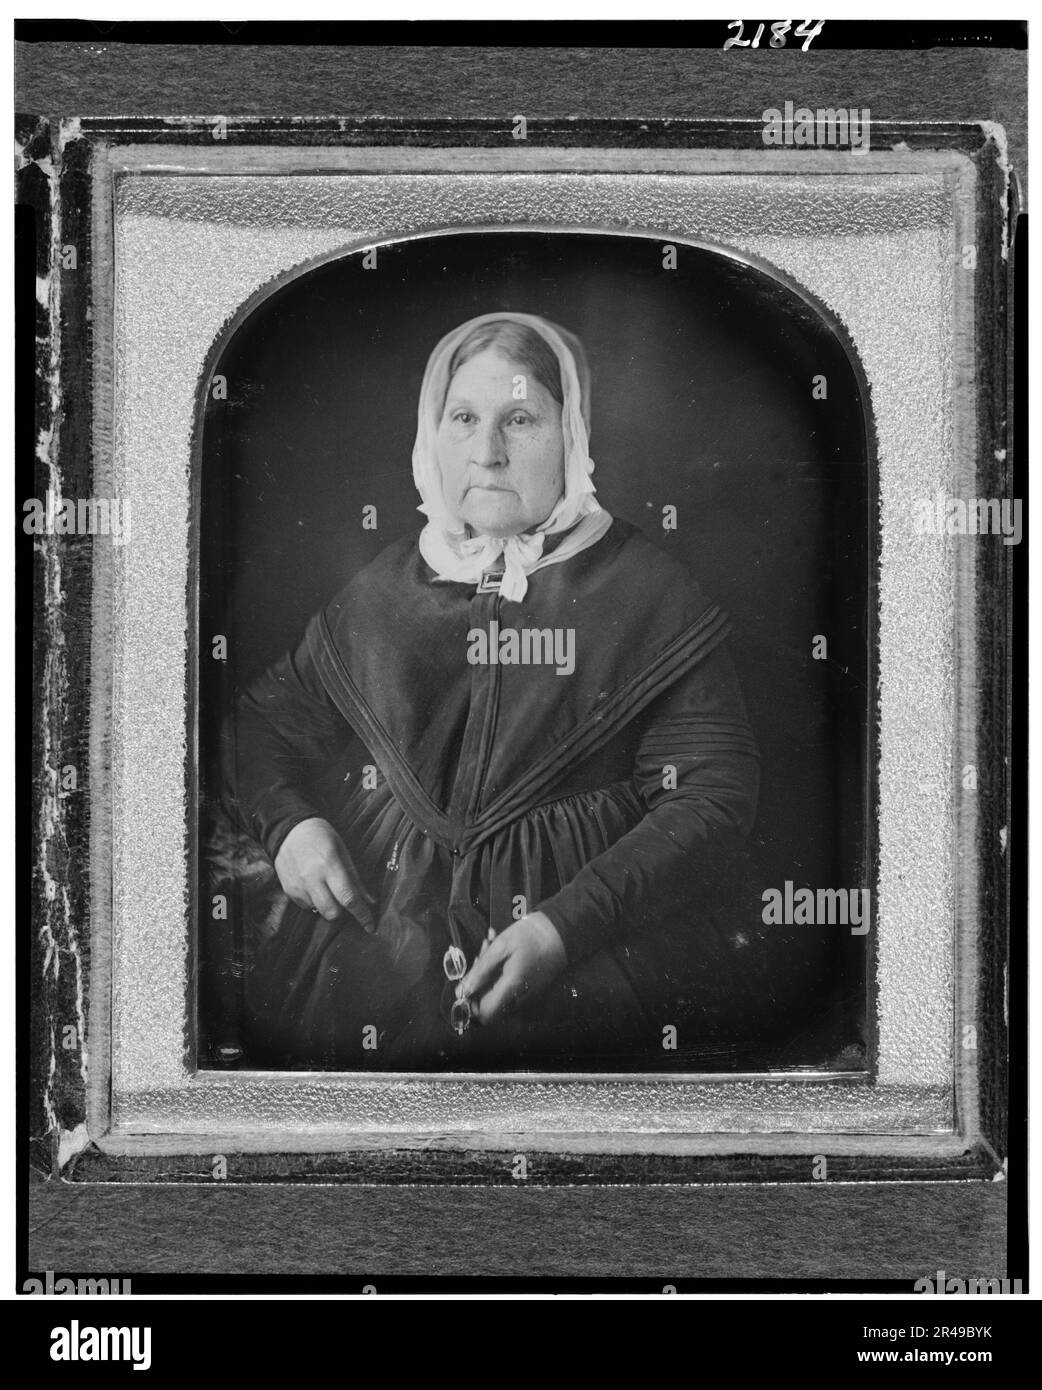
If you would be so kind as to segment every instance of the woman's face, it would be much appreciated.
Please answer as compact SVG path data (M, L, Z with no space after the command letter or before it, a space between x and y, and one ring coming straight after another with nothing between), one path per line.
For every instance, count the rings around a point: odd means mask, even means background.
M561 495L564 481L564 448L560 405L532 375L490 347L463 364L451 379L437 436L437 450L446 503L475 531L495 536L510 536L529 530L545 521Z

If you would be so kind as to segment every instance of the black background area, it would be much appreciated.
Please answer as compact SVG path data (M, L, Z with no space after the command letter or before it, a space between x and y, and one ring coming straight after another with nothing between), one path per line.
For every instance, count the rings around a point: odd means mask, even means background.
M200 487L200 756L204 797L216 793L215 733L237 690L300 637L306 619L387 544L422 525L410 471L417 401L426 360L439 337L471 316L503 309L544 315L577 333L587 348L593 375L591 452L600 502L685 563L734 620L731 647L762 756L762 790L753 847L764 885L872 887L866 825L870 697L870 577L873 494L863 391L840 337L800 297L767 274L713 251L677 244L677 269L664 270L662 242L645 237L531 232L440 234L379 248L376 269L364 269L361 253L344 256L289 282L261 303L234 333L213 368L227 379L227 401L206 400ZM861 1066L865 1036L865 941L838 927L806 930L821 961L820 990L808 1000L806 1024L765 1064ZM215 1010L234 1006L214 979L228 964L214 961L203 942L203 1040ZM215 632L230 638L227 667L206 659ZM378 531L362 530L362 507L378 507ZM677 507L678 531L661 529L666 505ZM817 635L827 638L827 660L812 658ZM826 378L827 400L814 399L813 378Z

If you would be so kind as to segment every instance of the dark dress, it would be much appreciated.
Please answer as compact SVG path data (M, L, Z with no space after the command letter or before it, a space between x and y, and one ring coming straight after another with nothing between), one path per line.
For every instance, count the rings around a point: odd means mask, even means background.
M531 1066L624 1067L636 1057L667 1059L670 1027L685 1044L746 1036L778 1001L773 983L777 947L762 923L744 852L759 787L757 752L726 646L727 621L688 575L629 524L617 520L595 545L568 560L533 573L522 604L465 584L436 581L411 536L390 546L309 623L303 642L248 689L225 733L225 755L240 818L273 860L288 832L302 820L321 815L337 828L378 908L376 934L290 906L275 933L255 950L247 970L247 1054L255 1065L402 1069ZM488 933L537 908L551 919L564 942L569 969L513 1015L456 1036L448 1019L452 996L441 959L453 940L472 961ZM501 627L575 630L575 670L562 676L554 665L467 664L468 631Z

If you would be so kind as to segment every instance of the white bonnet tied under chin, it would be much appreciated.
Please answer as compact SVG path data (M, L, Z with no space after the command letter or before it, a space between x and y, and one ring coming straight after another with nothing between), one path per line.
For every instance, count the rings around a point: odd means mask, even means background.
M504 574L499 591L507 600L520 601L527 591L529 573L567 559L600 539L611 524L612 517L597 502L591 477L594 467L588 451L589 406L588 384L580 382L576 359L562 331L541 317L520 313L500 312L478 316L457 327L440 341L429 358L420 392L417 435L413 451L413 477L423 503L419 508L429 519L418 540L421 555L440 580L476 584L502 554ZM480 325L503 321L524 325L538 333L552 349L558 361L562 387L562 428L564 448L564 488L547 520L530 532L505 538L469 533L465 522L446 504L437 452L437 435L449 383L450 364L459 345ZM566 531L570 532L549 555L543 556L545 536Z

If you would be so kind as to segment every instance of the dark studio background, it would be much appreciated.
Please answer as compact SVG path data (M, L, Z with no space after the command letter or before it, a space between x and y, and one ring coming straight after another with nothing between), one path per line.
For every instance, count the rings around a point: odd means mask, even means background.
M684 561L733 618L731 648L762 757L761 802L752 845L764 886L874 887L866 825L870 672L869 557L871 482L863 407L856 377L836 335L793 293L765 274L708 251L677 245L678 269L663 270L661 240L554 232L438 235L379 249L377 269L363 270L360 253L339 259L287 284L257 307L235 332L212 369L227 378L227 401L207 400L202 437L199 576L201 802L217 796L215 734L238 689L301 637L306 620L387 544L422 525L410 471L417 401L426 360L439 337L471 316L501 309L540 314L578 333L588 351L593 379L591 450L599 499L608 510L641 526L650 539ZM763 1051L762 1066L863 1067L866 1020L865 941L838 927L805 930L819 963L803 1026ZM233 1013L240 941L211 933L201 932L201 1057ZM206 659L214 632L228 636L227 666ZM662 507L677 506L678 531L662 532ZM362 530L362 507L377 506L379 530ZM815 634L828 638L828 661L811 659ZM828 400L813 399L812 378L827 377Z

